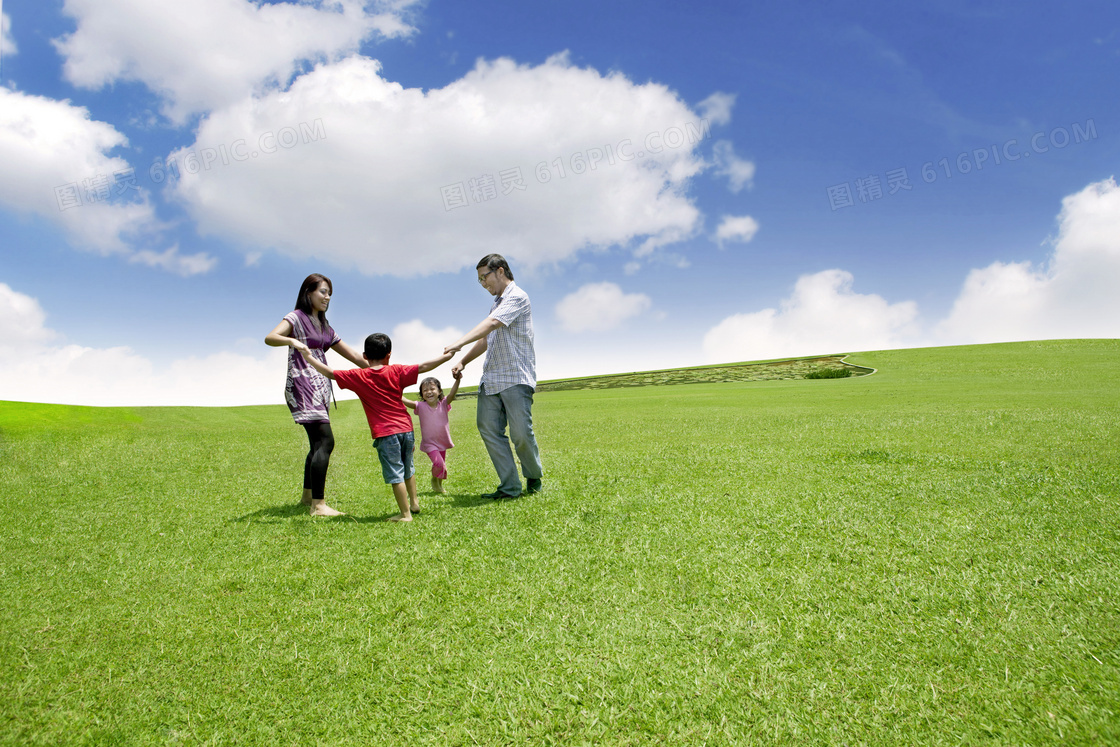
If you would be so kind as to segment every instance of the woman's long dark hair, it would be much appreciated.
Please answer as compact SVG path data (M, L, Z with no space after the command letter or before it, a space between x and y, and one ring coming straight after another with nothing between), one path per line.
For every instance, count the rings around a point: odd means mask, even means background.
M299 291L295 307L298 310L302 311L309 316L312 316L313 310L309 299L310 293L317 289L318 285L322 282L326 282L333 297L333 285L330 279L323 275L316 273L311 273L303 282ZM317 316L319 320L323 325L327 324L325 312L319 312Z

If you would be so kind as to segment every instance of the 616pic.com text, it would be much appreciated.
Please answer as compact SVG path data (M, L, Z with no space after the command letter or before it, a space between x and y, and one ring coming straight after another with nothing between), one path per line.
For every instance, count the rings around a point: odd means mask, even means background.
M1023 144L1013 137L1003 143L961 152L954 157L943 157L935 161L927 161L921 166L920 173L923 182L928 184L981 170L1029 158L1032 154L1044 154L1053 150L1060 150L1070 145L1098 139L1094 119L1088 119L1084 124L1074 123L1069 128L1058 127L1046 132L1036 132ZM871 174L826 188L830 207L832 211L854 206L856 202L867 203L884 197L884 185L878 174ZM909 174L905 166L885 172L887 195L912 190Z

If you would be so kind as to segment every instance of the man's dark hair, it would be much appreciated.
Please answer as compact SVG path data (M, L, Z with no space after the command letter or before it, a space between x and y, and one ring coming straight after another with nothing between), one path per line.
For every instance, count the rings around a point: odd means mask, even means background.
M476 270L485 266L489 271L495 271L500 268L504 270L505 275L510 281L514 280L513 274L507 262L503 256L499 254L489 254L482 258L476 266Z
M364 353L366 358L372 361L381 360L391 353L392 349L392 343L390 338L384 333L372 333L366 339L364 345Z

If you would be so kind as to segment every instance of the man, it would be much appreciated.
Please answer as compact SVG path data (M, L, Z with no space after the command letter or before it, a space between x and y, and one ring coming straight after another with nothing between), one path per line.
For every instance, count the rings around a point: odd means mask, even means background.
M476 265L478 281L494 298L490 314L473 329L445 350L445 354L459 352L466 344L475 343L451 369L456 377L470 361L486 353L479 389L476 421L479 432L500 480L497 490L482 497L493 499L512 499L522 495L522 486L510 447L511 440L526 480L525 492L532 494L541 491L542 466L532 424L532 405L536 382L534 340L530 301L528 295L516 284L507 261L500 254L489 254ZM507 422L509 426L509 440L506 436Z

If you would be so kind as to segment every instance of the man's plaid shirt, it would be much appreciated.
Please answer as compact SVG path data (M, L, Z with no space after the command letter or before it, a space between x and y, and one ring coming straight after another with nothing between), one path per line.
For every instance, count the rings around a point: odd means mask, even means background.
M530 300L526 293L511 281L500 296L496 297L489 316L505 324L487 335L487 353L480 382L485 394L492 395L514 385L523 384L536 388L534 339Z

